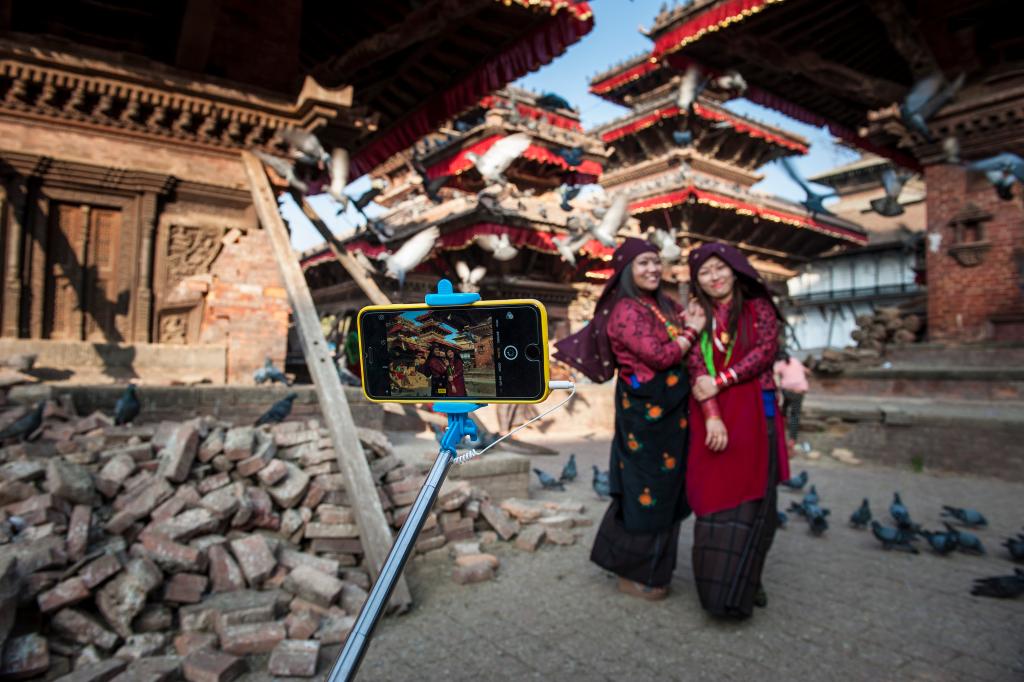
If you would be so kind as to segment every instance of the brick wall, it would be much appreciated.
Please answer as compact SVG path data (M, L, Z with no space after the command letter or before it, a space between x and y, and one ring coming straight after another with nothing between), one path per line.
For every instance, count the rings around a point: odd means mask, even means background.
M211 267L213 282L207 295L200 342L223 344L227 347L227 383L251 383L253 373L269 356L278 368L283 368L286 351L290 308L268 236L262 229L248 231L235 242L226 246Z
M1021 294L1021 276L1014 259L1014 250L1024 247L1024 218L1019 185L1013 189L1015 194L1013 201L1000 201L991 185L982 177L976 177L957 166L936 165L926 167L928 232L940 234L942 238L938 250L933 249L931 240L926 241L928 289L928 322L929 338L933 340L968 341L991 339L997 333L990 319L993 315L1020 312L1024 306ZM970 267L960 264L948 251L955 241L954 229L948 224L970 202L993 218L983 223L983 239L991 245L984 253L980 264Z

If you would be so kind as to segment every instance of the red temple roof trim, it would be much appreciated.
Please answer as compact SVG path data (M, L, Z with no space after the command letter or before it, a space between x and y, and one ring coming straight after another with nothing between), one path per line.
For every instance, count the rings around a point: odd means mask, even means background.
M647 59L644 62L629 68L622 72L611 76L601 81L594 83L589 86L589 91L594 94L599 96L612 91L628 83L632 82L641 78L645 75L661 68L661 64Z
M809 216L791 213L747 202L731 197L688 186L684 189L630 203L629 210L633 214L653 211L680 205L693 199L697 203L717 208L729 210L741 215L747 215L800 228L806 228L860 245L866 244L868 240L867 236L853 229L821 222Z
M578 120L556 114L552 112L536 107L517 102L517 110L520 116L532 119L544 119L550 124L557 127L578 132L583 132L582 126ZM508 104L508 100L494 96L486 96L480 102L481 106L488 108L492 107L497 103Z
M693 110L697 115L708 120L729 122L736 131L797 152L805 155L809 149L807 145L787 137L779 135L750 121L720 110L713 109L696 103ZM611 142L652 126L663 120L677 117L682 114L678 106L672 106L660 108L642 117L601 133L602 141Z
M660 35L655 41L652 58L659 59L701 39L705 35L741 21L783 0L725 0L698 12L684 22Z
M471 152L480 156L504 136L493 135L464 148L451 157L438 162L427 168L427 176L431 179L445 175L457 176L473 167L475 163L467 157ZM579 166L572 167L560 156L546 147L531 144L523 154L524 158L546 164L560 167L568 171L573 171L581 175L591 176L595 179L600 176L603 170L601 165L591 160L583 160Z
M507 234L511 244L517 248L527 248L550 255L559 253L552 239L560 235L528 228L485 222L471 225L442 235L438 241L438 247L447 251L455 251L468 248L478 236L492 234L496 235ZM591 258L609 262L615 249L602 245L598 240L590 240L583 245L581 251Z
M593 27L593 15L587 2L572 0L515 0L516 4L526 7L545 7L550 9L553 18L538 29L525 36L507 50L480 64L474 72L444 92L437 93L353 156L351 165L353 177L368 173L393 155L411 146L418 140L435 129L439 123L456 115L479 101L482 97L495 91L520 77L549 63L590 31ZM499 0L509 6L514 0Z

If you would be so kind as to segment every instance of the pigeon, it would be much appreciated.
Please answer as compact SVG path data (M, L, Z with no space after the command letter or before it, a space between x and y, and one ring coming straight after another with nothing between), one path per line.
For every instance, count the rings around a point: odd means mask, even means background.
M535 100L535 105L550 111L558 109L573 111L571 106L563 97L551 92L545 92Z
M581 192L582 187L578 185L570 185L564 184L559 187L560 204L561 210L568 212L572 210L573 208L569 202L577 196Z
M485 250L490 251L495 259L501 261L509 261L515 258L518 254L518 249L511 245L510 239L507 233L491 234L479 235L476 239L477 243Z
M677 146L686 147L693 143L694 137L692 131L688 130L676 130L672 131L672 137L673 141Z
M132 422L139 414L141 406L136 394L136 389L135 385L130 383L126 388L115 404L115 416L114 421L115 425L123 425Z
M628 198L625 193L621 193L613 199L611 204L601 220L600 224L588 228L594 237L605 246L611 248L616 246L616 235L629 217L628 208Z
M559 481L568 482L574 481L577 477L576 455L573 453L564 467L559 477Z
M868 499L864 498L860 507L851 514L850 519L850 525L856 528L864 529L871 520L872 517L869 505Z
M5 439L13 438L17 438L21 441L28 439L42 424L42 417L45 406L45 401L40 401L32 411L24 415L9 425L0 432L0 443Z
M576 146L570 149L560 149L556 151L556 154L565 161L570 168L576 168L582 163L583 157L583 148Z
M961 160L960 156L961 150L960 140L955 136L948 136L942 140L943 153L947 164L956 165L961 165Z
M300 193L304 195L309 192L309 185L303 181L299 179L295 172L295 168L294 164L280 158L258 150L253 153L268 167L269 167L291 187Z
M394 230L382 221L377 219L369 219L368 217L365 227L367 229L374 233L374 234L381 243L385 243L391 240L394 236Z
M579 250L589 239L589 232L580 237L574 238L568 236L563 239L553 238L552 241L556 249L563 260L572 266L576 266L576 255Z
M986 552L982 543L978 537L972 533L957 529L947 522L943 522L949 534L954 535L958 541L959 547L962 552L980 555L986 554Z
M537 476L543 488L550 490L565 490L564 485L559 479L556 479L549 474L535 467L533 470Z
M462 133L468 132L470 130L474 127L472 123L463 120L459 120L454 123L455 130Z
M737 70L731 70L714 79L713 84L716 89L732 92L742 95L747 90L748 85L743 76Z
M440 236L440 230L434 225L416 234L404 243L400 248L385 259L385 274L399 281L400 286L404 286L405 279L408 273L417 267L428 257Z
M687 68L681 80L676 100L676 104L681 112L692 113L693 107L700 95L707 86L709 81L708 77L702 77L700 70L695 64L690 64Z
M298 397L296 393L289 393L282 399L276 402L263 414L256 420L255 425L258 426L265 424L272 424L279 423L285 419L291 412L293 400Z
M355 208L362 213L369 204L386 189L387 183L382 179L373 179L371 183L370 189L369 189L353 201Z
M517 133L503 137L491 146L482 156L469 151L466 156L474 165L486 184L499 184L503 185L507 182L504 173L516 158L523 154L530 145L530 137L524 133Z
M342 384L347 386L360 387L362 384L360 378L344 366L339 363L338 370L339 378Z
M486 274L487 270L485 266L480 266L470 269L466 262L461 260L456 262L455 269L460 281L458 290L467 293L474 293L479 291L479 283Z
M883 549L888 550L895 548L902 548L914 554L919 553L917 549L912 545L913 535L906 532L898 528L887 527L876 521L871 521L872 534L882 543Z
M902 120L907 127L921 135L924 139L930 142L934 140L926 122L953 98L964 82L965 74L961 73L953 82L947 82L944 76L937 72L915 82L899 107Z
M881 198L870 200L871 209L883 217L894 217L905 213L903 206L897 200L905 184L910 178L911 174L899 174L890 168L886 168L882 174L882 182L885 192L885 196Z
M788 515L780 509L777 513L777 524L779 528L784 529L788 522Z
M264 365L255 371L253 377L256 384L261 385L268 381L272 383L282 383L286 385L291 385L285 374L276 368L269 357L265 357Z
M957 549L959 545L959 540L957 535L953 533L922 530L919 534L925 538L931 548L937 553L941 555L946 555Z
M298 161L310 165L316 165L320 163L329 163L331 158L315 135L304 130L293 128L286 128L281 133L282 138L289 147L290 154Z
M830 510L819 507L816 503L812 505L805 505L805 516L809 525L809 529L813 536L820 536L828 529L828 525L826 517L830 514Z
M653 232L648 238L654 245L659 247L659 256L663 261L671 263L679 260L682 254L682 252L676 240L675 230L668 231L657 228Z
M800 203L812 214L834 215L824 207L823 203L824 199L838 195L834 192L820 194L814 191L800 175L796 169L792 161L787 157L781 157L779 161L787 175L805 191L807 197Z
M349 156L348 151L340 147L337 147L331 151L329 168L330 182L326 192L335 200L340 203L343 209L348 206L349 198L344 192L344 188L348 185L349 167Z
M592 487L598 497L603 499L610 497L610 485L609 472L601 472L596 465L592 465L593 472Z
M432 203L437 204L442 203L442 198L439 193L441 189L452 179L453 175L444 175L433 178L429 178L428 173L422 162L418 156L414 154L411 161L413 168L420 177L421 184L425 194Z
M820 497L814 485L812 485L808 493L804 496L802 504L806 505L810 504L817 505L820 501Z
M780 483L783 486L794 491L801 491L808 481L808 473L805 471L801 471L800 474Z
M1015 598L1024 593L1024 569L1015 568L1013 575L999 576L979 579L975 579L971 594L977 596L983 596L995 598Z
M895 522L902 528L910 527L912 523L907 507L903 504L899 493L895 491L894 497L889 509L890 515Z
M1024 561L1024 534L1019 534L1014 538L1009 538L1003 542L1003 546L1007 548L1014 561Z
M1004 152L994 156L968 163L965 167L970 171L983 173L996 190L998 197L1004 200L1013 200L1012 187L1015 182L1024 182L1024 159L1014 153Z
M987 520L981 513L973 509L967 508L959 508L943 505L943 509L942 516L952 517L964 524L973 527L982 527L987 526Z

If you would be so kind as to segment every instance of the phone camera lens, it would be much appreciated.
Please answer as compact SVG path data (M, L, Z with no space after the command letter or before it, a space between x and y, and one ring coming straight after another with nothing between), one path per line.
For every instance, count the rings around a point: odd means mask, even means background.
M514 346L509 345L504 348L503 353L504 357L508 360L511 361L515 360L518 356L518 349Z
M526 358L531 361L537 361L540 359L540 355L539 346L536 344L530 344L525 347L524 353Z

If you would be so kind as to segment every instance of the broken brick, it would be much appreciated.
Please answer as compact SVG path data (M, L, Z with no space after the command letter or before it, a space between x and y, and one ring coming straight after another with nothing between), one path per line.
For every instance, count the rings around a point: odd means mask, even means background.
M274 649L269 659L268 670L273 675L295 677L310 677L315 676L320 647L320 642L313 640L282 640Z

